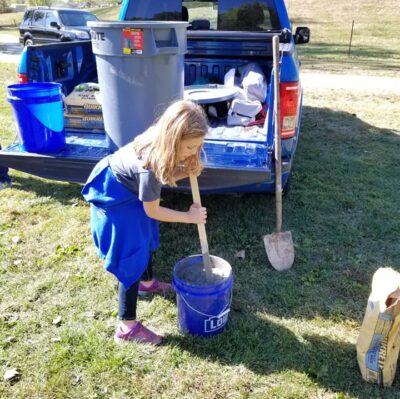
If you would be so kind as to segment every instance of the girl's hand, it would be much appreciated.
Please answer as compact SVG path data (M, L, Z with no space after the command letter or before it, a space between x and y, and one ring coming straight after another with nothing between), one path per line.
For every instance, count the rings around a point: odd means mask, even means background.
M207 215L207 211L205 207L201 207L198 203L193 203L190 208L188 212L189 219L189 223L198 224L204 224L206 223Z

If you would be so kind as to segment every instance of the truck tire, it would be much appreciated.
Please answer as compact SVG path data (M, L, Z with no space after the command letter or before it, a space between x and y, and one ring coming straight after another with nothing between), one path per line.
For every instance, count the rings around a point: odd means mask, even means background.
M34 45L34 43L32 39L31 38L27 38L26 40L25 38L24 45L25 47L26 45L26 47Z

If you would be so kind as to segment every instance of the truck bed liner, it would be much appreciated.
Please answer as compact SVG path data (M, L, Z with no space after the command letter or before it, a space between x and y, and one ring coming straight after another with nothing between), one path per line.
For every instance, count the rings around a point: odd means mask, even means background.
M42 154L30 153L22 150L19 144L15 143L0 152L0 163L24 172L36 175L44 178L74 182L84 183L97 162L104 157L110 154L105 135L100 133L90 133L77 130L66 130L66 146L64 150L48 154ZM206 140L205 149L208 154L204 161L205 169L199 179L202 191L219 191L251 184L264 183L271 180L271 172L266 165L267 149L266 145L259 142L242 141L233 143L228 140ZM181 190L190 190L189 181L184 181L179 184Z

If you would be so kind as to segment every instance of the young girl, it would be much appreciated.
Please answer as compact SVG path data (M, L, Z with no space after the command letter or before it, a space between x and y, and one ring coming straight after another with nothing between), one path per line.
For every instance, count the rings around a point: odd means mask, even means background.
M83 196L91 205L91 228L94 242L100 257L105 261L104 268L116 276L119 281L119 321L114 338L117 341L136 341L153 344L159 344L163 338L142 325L136 318L137 294L156 293L164 293L172 290L170 284L161 282L152 277L151 255L159 246L158 221L200 224L206 222L206 209L194 203L186 213L160 206L161 185L176 186L176 181L192 174L198 175L202 169L200 155L207 128L207 120L202 108L191 101L178 101L170 106L153 126L113 154L103 159L95 166L82 191Z

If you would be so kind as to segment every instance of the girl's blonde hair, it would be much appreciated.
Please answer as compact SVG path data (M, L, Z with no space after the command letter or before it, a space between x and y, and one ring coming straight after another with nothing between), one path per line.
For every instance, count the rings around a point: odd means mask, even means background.
M200 147L196 154L188 158L181 164L178 158L178 150L182 140L203 137L206 135L208 128L207 118L202 108L198 105L191 101L183 100L174 103L168 107L158 121L143 133L135 138L133 145L134 150L137 156L142 159L144 168L153 170L157 178L162 184L166 184L170 186L176 186L176 182L174 176L178 166L183 166L184 170L189 174L194 174L198 175L202 169L202 165L200 157L202 149Z

